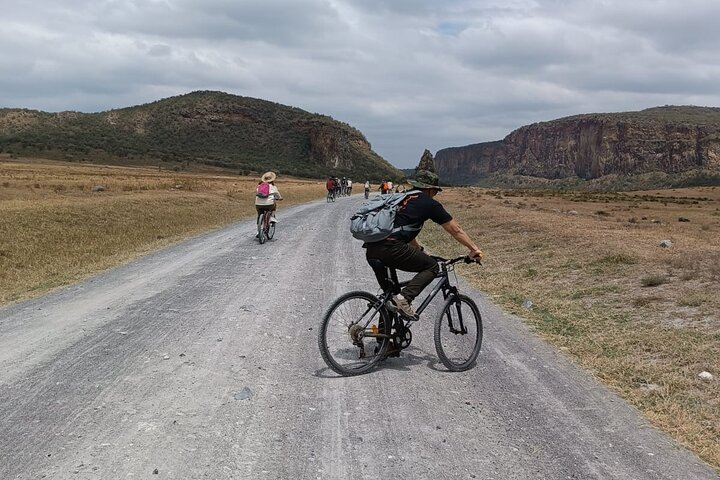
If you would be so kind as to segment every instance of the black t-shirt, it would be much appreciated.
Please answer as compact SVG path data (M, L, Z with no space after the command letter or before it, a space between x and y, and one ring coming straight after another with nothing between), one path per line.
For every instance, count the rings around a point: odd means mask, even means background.
M417 226L421 228L426 220L430 219L438 224L443 224L453 219L452 216L448 213L440 203L421 191L412 191L404 201L404 205L397 211L394 223L395 227L408 226ZM390 238L407 243L413 240L419 233L421 229L406 231L400 231L392 234Z

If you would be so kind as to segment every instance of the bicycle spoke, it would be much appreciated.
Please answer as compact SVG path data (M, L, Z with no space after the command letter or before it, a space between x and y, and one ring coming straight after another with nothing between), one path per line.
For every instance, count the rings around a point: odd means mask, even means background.
M382 315L377 308L380 304L374 296L365 292L352 292L339 298L326 312L320 332L319 345L323 357L330 368L344 375L352 375L368 371L381 359L386 349L388 340L377 336L380 332Z

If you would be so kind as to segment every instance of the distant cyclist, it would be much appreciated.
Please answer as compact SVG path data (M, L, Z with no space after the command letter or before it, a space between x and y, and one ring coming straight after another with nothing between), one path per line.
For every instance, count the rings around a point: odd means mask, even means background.
M349 179L347 179L347 195L352 195L352 181Z
M270 222L277 223L277 218L275 217L276 205L276 201L284 200L274 183L276 179L276 174L270 171L265 173L258 184L255 200L255 204L257 213L257 220L259 221L261 215L266 211L270 211L273 213Z
M380 189L381 194L387 194L388 192L388 182L384 180L383 180L380 185L379 191Z
M437 261L427 254L416 239L425 221L429 219L440 225L458 242L469 249L469 256L477 262L481 261L483 254L477 245L434 197L442 190L438 185L439 177L431 171L419 170L414 179L408 182L415 188L408 192L408 196L396 213L394 226L404 228L379 242L365 243L367 260L380 259L384 265L404 271L417 273L406 286L402 288L401 293L393 296L389 307L412 319L416 317L411 303L434 278L439 269ZM385 273L384 268L373 269L381 287L385 288Z
M370 184L369 180L366 180L364 187L365 198L369 198Z
M327 181L326 182L326 188L329 193L330 194L334 195L336 190L337 186L335 179L333 177L329 177Z

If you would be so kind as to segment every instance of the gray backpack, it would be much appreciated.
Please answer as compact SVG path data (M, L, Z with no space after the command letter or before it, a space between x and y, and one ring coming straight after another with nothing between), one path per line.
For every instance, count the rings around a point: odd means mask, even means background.
M363 203L362 207L351 217L350 230L354 238L367 242L375 242L383 240L392 234L402 230L407 231L419 230L421 226L412 226L394 227L395 216L401 204L409 194L418 192L414 190L409 192L379 195L368 201Z

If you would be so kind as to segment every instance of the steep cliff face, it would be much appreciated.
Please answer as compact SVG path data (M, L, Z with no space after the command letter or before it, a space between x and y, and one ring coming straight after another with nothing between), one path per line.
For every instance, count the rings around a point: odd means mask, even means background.
M583 115L525 126L513 132L501 141L444 149L437 152L435 161L443 181L469 183L494 173L556 179L575 177L586 180L595 179L608 175L631 175L655 172L671 174L697 169L720 172L720 108L694 107L662 107L638 112L611 114Z

